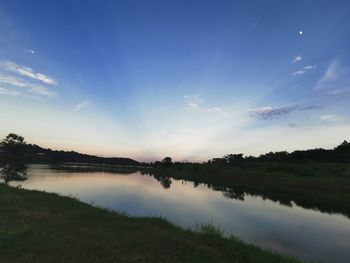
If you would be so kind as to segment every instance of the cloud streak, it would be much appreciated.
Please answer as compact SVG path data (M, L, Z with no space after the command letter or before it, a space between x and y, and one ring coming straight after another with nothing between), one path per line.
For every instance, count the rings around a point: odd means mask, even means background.
M320 118L321 121L333 122L341 120L341 118L339 116L331 114L326 114L328 115L322 115Z
M184 95L185 101L188 108L193 109L198 109L203 103L203 102L199 94L194 94L192 95Z
M0 87L0 95L14 96L18 96L22 94L21 93L16 91L12 91L12 90Z
M299 55L295 57L294 57L292 61L292 63L296 63L300 61L302 61L302 57L303 56Z
M308 72L308 71L316 68L316 66L314 65L308 65L306 66L305 66L299 70L298 70L294 72L293 73L294 76L303 75Z
M56 85L58 84L56 80L55 79L44 74L35 72L34 70L28 67L24 67L16 64L16 63L9 61L4 61L0 63L0 67L5 70L13 73L39 81L49 85Z
M316 85L315 89L325 89L329 88L332 83L340 78L340 72L339 74L340 69L340 65L338 61L335 59L334 59L327 69L323 75L319 80Z
M314 65L306 65L308 66L304 66L303 69L306 70L314 69L317 67Z
M73 111L77 112L88 106L90 103L90 101L89 100L85 100L79 103L74 106Z
M295 111L301 111L312 110L321 109L324 107L320 105L307 105L309 106L301 105L289 105L291 106L269 107L265 107L253 109L249 111L249 115L254 118L264 120L270 120L286 115Z
M284 106L280 107L274 107L276 108L271 107L267 107L257 108L249 111L249 115L255 118L265 120L270 120L280 116L285 115L294 111L297 109L297 106Z
M300 70L293 72L293 74L294 76L301 75L305 74L307 72L304 70Z
M28 92L38 95L43 96L45 96L49 98L53 98L56 97L56 93L51 91L48 89L44 87L38 86L36 87L34 87L28 90Z
M213 108L208 108L204 109L205 111L210 112L218 113L224 116L229 117L230 115L230 114L222 109L223 108L217 107L211 107Z
M205 106L204 102L199 94L195 94L191 95L185 95L184 97L187 108L200 111L200 112L204 112L217 113L226 117L230 116L230 114L219 107L209 107Z
M8 84L9 85L20 88L25 88L30 93L32 93L36 95L45 96L49 98L53 98L57 96L57 94L49 89L45 87L35 84L25 81L19 79L12 76L6 76L0 75L0 83Z
M5 84L9 84L13 86L20 87L30 87L33 86L29 83L24 82L20 80L18 80L18 79L11 76L1 76L0 74L0 82Z

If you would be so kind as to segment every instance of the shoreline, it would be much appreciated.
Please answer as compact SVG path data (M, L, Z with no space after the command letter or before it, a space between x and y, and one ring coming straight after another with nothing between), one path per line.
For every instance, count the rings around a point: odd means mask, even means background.
M202 225L198 231L183 229L170 223L163 219L152 217L133 217L106 209L92 206L70 197L34 190L28 190L11 187L0 184L0 191L0 234L0 251L2 255L3 262L141 262L272 262L302 262L291 257L277 253L264 250L257 246L245 243L233 237L222 237L221 231L210 225Z

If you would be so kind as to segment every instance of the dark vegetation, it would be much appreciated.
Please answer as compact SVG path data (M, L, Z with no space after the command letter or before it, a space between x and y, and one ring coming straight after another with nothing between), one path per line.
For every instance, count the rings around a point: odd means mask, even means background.
M168 186L171 186L171 178L180 180L192 181L195 187L201 184L205 184L211 189L223 192L225 197L243 200L247 194L259 196L290 206L294 203L305 208L318 210L324 212L343 214L350 218L350 165L346 163L268 163L253 162L235 166L218 166L210 164L175 164L170 167L157 167L143 173L154 176L160 182L166 181Z
M200 234L178 228L161 219L149 218L133 218L92 207L74 200L55 195L13 188L0 184L0 244L1 262L163 262L295 262L293 259L267 252L241 242L233 238L222 238L220 231L210 226L203 226ZM241 154L232 154L203 163L173 163L171 158L167 157L149 167L139 166L144 174L152 175L165 188L170 188L173 179L192 181L195 187L204 184L214 190L223 192L225 197L243 200L247 194L262 196L289 206L295 203L305 208L317 209L321 211L341 213L350 217L350 144L346 141L332 150L319 149L302 151L269 153L256 157L245 157ZM1 142L0 153L1 177L6 184L13 180L26 180L27 163L50 163L53 169L62 169L70 171L95 171L99 170L112 171L122 169L126 174L132 172L140 163L127 158L105 158L71 152L56 151L26 144L21 136L10 134Z
M244 201L246 194L255 195L278 202L285 205L290 206L294 203L305 208L314 209L331 213L340 213L350 217L350 144L345 140L342 144L330 150L320 149L289 152L272 152L255 157L250 156L246 157L241 154L230 154L220 158L215 158L204 163L172 162L170 157L164 158L163 162L154 162L152 170L143 173L153 175L163 185L165 181L167 187L171 187L171 178L192 181L195 187L202 183L212 189L223 192L224 196Z
M54 170L60 170L66 172L64 173L70 172L74 173L79 172L79 173L88 172L103 172L123 174L131 174L141 170L145 171L150 167L136 166L130 166L114 165L96 164L92 164L60 163L52 163L49 167Z
M25 144L25 159L27 163L62 163L66 162L75 163L91 164L112 165L135 166L141 166L142 164L134 160L129 158L125 158L111 157L110 158L94 156L93 155L83 154L73 151L61 151L43 148L37 145L31 144ZM3 155L0 148L0 159L2 159Z
M0 261L4 263L31 262L41 263L48 262L52 263L59 262L196 262L234 262L238 263L261 262L271 262L292 263L297 261L291 258L264 251L254 246L243 243L233 238L224 238L220 236L220 232L211 226L205 225L201 227L199 232L184 230L158 218L133 218L91 206L70 198L41 192L20 189L0 184Z
M261 155L257 157L251 156L245 156L241 153L237 154L228 154L220 158L213 158L206 163L218 166L232 165L236 166L241 164L255 162L270 162L274 163L279 162L293 162L291 163L300 162L332 162L339 163L341 162L350 163L350 143L345 140L339 145L333 149L323 149L321 148L305 150L297 150L290 153L286 151L275 152L271 152ZM156 167L168 167L174 164L177 165L183 164L187 164L188 162L180 163L182 162L177 162L173 163L171 157L166 157L161 161L157 161L152 165Z
M17 160L17 167L25 158L25 163L50 163L53 169L63 169L67 171L99 171L131 173L135 171L133 166L137 167L142 170L144 174L149 174L159 181L164 188L171 188L172 178L192 181L194 185L204 184L214 190L221 191L226 197L244 200L246 194L257 195L290 206L294 203L305 208L316 209L324 212L335 213L340 213L350 217L350 144L346 141L333 149L328 150L318 149L289 152L272 152L255 157L249 156L245 157L241 154L228 154L221 158L214 158L205 163L173 162L169 156L160 161L146 165L128 158L104 158L72 152L56 151L45 149L35 145L25 144L23 139L24 149L22 146L16 149L24 153L14 158L12 154L5 156L5 146L2 142L0 149L0 159L2 179L6 182L10 180L25 180L25 165L6 179L4 173L8 175L12 173L6 170L4 164L10 160ZM15 138L23 138L16 135L11 135Z
M11 181L23 181L27 179L26 174L28 168L26 164L26 154L25 156L26 148L26 144L23 137L19 136L15 134L10 134L0 142L0 151L1 155L0 162L0 177L7 185Z

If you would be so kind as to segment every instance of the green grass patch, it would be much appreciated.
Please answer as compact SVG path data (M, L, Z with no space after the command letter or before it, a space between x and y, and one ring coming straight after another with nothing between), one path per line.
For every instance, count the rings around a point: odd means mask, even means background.
M0 185L0 254L2 263L31 262L95 262L219 262L235 262L239 263L260 262L269 262L294 263L299 261L292 258L263 250L255 246L246 244L233 238L223 238L220 230L211 225L201 225L200 232L185 230L175 226L160 218L135 218L92 206L71 198L43 192L12 188L4 185Z
M201 224L196 226L196 231L198 231L200 233L208 235L223 237L224 233L220 228L210 223L203 223Z

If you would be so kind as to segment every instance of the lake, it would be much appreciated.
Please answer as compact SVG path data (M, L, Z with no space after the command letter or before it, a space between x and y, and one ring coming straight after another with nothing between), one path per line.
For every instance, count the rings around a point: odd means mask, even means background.
M257 196L246 194L240 194L239 198L229 198L227 194L212 189L202 184L195 185L191 182L171 179L162 180L137 172L128 173L104 172L83 172L52 169L47 165L32 165L28 174L28 180L18 183L25 188L41 190L75 197L84 202L126 213L133 216L151 216L162 217L175 224L185 228L195 229L199 223L210 223L218 227L228 235L232 234L243 240L266 248L296 256L303 259L316 260L323 262L350 263L350 219L340 214L330 214L304 208L294 205L288 206Z

